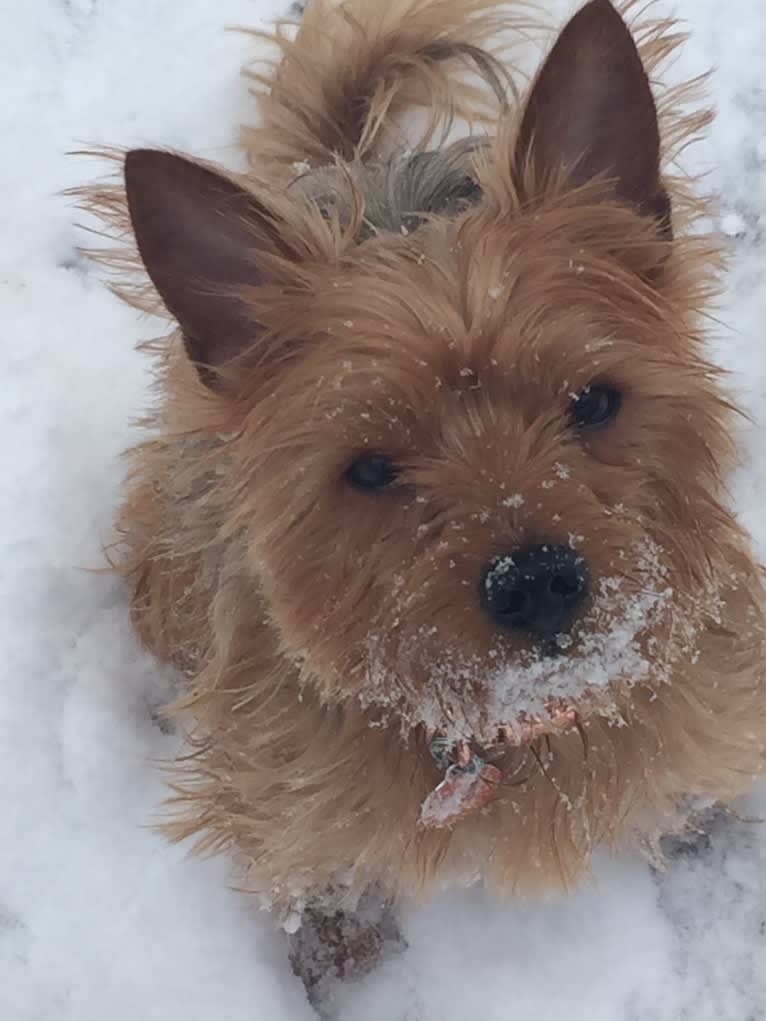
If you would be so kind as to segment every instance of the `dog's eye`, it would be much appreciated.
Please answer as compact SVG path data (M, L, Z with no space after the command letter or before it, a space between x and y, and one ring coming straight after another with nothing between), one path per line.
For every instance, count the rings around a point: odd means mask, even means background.
M383 454L375 453L369 453L361 456L354 460L345 473L347 481L356 488L363 491L373 491L382 489L391 485L397 479L397 469L391 460Z
M620 409L622 401L622 396L619 390L609 384L591 384L583 389L573 400L572 417L576 426L582 429L595 428L607 425L615 418Z

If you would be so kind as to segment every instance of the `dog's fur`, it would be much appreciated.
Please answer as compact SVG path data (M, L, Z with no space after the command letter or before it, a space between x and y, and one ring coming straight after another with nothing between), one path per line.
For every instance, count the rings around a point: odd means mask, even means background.
M489 42L528 28L487 0L311 0L298 34L277 33L281 62L259 81L261 126L243 134L252 172L240 177L142 150L127 156L127 208L120 188L92 190L90 204L113 222L131 225L156 292L183 329L158 345L159 395L150 438L135 448L120 520L120 566L133 585L132 619L145 644L189 675L188 693L172 710L189 723L188 754L177 763L169 835L236 855L244 884L289 911L332 887L353 895L378 882L393 894L417 895L436 885L478 875L501 891L570 886L585 874L595 845L649 840L681 825L693 799L731 801L764 769L764 594L760 569L728 504L724 480L733 463L732 409L705 354L700 326L720 268L715 244L689 226L700 210L668 166L706 117L678 115L684 95L669 92L660 103L664 168L660 175L656 108L630 35L609 0L593 0L572 20L523 98ZM593 594L565 654L545 660L528 641L498 631L478 604L478 578L491 556L533 540L575 544L589 562ZM577 676L581 727L505 750L499 760L504 779L489 807L448 829L419 827L420 804L440 778L427 750L430 732L450 716L456 737L489 742L501 686L510 715L531 709ZM569 396L606 379L625 394L615 423L580 436L568 421ZM345 468L363 450L382 450L400 465L399 483L380 493L357 492L345 481ZM680 38L668 22L634 28L644 66L652 73ZM423 105L428 112L421 145L403 149L401 116ZM450 144L445 137L456 117L472 121L471 139ZM161 309L154 291L142 284L126 296L144 308Z

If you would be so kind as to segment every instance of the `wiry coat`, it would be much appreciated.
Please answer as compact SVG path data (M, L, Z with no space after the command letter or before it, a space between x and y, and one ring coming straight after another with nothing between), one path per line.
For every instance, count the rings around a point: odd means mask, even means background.
M254 254L249 276L209 281L219 298L225 357L216 358L176 311L173 281L158 286L184 329L157 346L159 402L148 439L132 450L117 562L133 586L133 621L145 644L188 675L188 694L171 710L189 726L188 753L174 766L171 837L197 836L199 849L232 851L248 885L287 909L341 880L352 893L378 881L396 895L479 874L502 890L569 885L583 875L596 844L648 839L681 824L693 798L731 800L763 769L766 711L763 693L764 595L759 567L726 501L725 478L733 462L731 408L704 353L700 324L716 283L719 257L710 239L687 230L698 211L683 180L667 172L676 154L705 121L705 114L677 115L689 93L669 93L660 104L665 173L656 194L613 194L604 173L580 180L545 154L569 125L547 127L546 71L521 99L489 42L500 32L527 29L527 20L501 17L493 0L351 0L340 7L313 0L296 36L278 35L282 62L260 80L261 127L243 133L252 173L221 177L248 197L227 230ZM608 635L650 594L625 658L605 685L582 683L582 727L502 752L503 783L488 809L446 830L419 827L419 807L440 776L427 751L431 731L449 711L459 735L485 742L499 721L489 709L497 663L554 685L567 658L541 669L528 642L497 633L476 600L477 576L489 556L525 541L552 537L582 548L596 582L616 582L620 600L593 603L590 620ZM602 377L621 386L625 406L612 428L583 440L566 427L568 396ZM385 450L400 466L402 486L374 496L349 490L343 471L360 449ZM651 73L679 41L669 22L636 29L641 55ZM397 118L423 102L431 112L420 146L403 151ZM109 219L128 226L121 192L92 188L89 201ZM448 144L442 134L458 116L478 126L471 140ZM144 308L159 308L152 290L140 283L126 296ZM587 5L598 32L614 13L605 0ZM141 203L130 209L141 247ZM228 346L246 322L251 342ZM594 28L592 60L605 44Z

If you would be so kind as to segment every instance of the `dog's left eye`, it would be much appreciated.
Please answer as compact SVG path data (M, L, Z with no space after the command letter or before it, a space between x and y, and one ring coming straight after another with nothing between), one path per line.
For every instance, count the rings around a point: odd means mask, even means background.
M573 421L577 427L582 429L600 427L609 424L616 416L620 409L622 401L622 396L619 390L609 384L591 384L586 387L573 399L572 414Z
M347 469L345 475L349 483L357 489L364 491L376 491L390 486L397 479L397 470L395 465L387 456L377 453L370 453L358 457Z

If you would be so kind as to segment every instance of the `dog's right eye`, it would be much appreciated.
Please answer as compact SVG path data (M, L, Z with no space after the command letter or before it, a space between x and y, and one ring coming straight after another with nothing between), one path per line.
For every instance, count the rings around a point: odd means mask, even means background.
M346 471L345 476L348 482L358 490L370 492L386 488L396 480L397 470L391 459L380 453L370 453L361 456L352 462Z
M609 424L616 416L621 408L622 396L619 390L608 384L589 384L574 398L571 411L574 424L581 430L599 428Z

